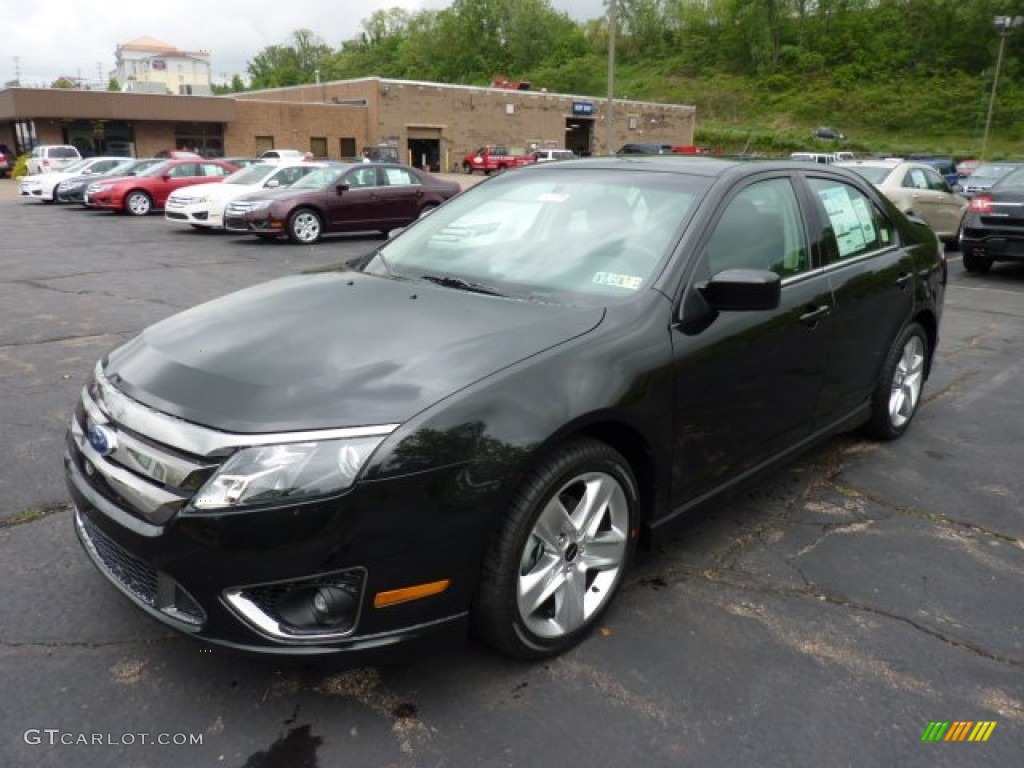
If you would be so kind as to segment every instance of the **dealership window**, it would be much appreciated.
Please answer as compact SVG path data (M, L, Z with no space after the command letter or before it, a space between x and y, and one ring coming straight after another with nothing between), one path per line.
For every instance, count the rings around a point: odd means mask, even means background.
M310 137L310 150L314 158L322 159L326 159L328 155L327 144L327 139L324 137Z
M254 140L255 142L255 151L257 156L268 150L273 149L275 146L273 136L255 136Z
M342 158L352 158L356 157L356 139L351 137L344 137L339 139L339 156Z

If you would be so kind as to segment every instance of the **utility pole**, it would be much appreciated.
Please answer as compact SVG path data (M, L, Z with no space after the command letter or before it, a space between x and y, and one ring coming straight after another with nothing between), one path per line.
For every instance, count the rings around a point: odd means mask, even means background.
M1024 17L999 16L994 18L994 27L1000 38L996 65L983 136L980 154L980 159L985 160L988 140L990 131L995 99L1007 35L1024 24Z
M606 128L607 132L606 143L608 155L614 154L614 84L615 62L615 48L617 5L617 0L608 0L608 94L606 114Z

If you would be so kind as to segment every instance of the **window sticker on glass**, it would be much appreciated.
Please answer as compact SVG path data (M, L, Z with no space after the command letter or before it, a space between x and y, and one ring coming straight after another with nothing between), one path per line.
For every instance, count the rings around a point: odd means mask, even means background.
M828 189L819 189L818 193L828 213L838 245L840 259L865 249L866 244L864 223L862 213L867 216L871 239L874 239L873 228L870 224L870 213L864 208L862 200L852 200L847 187L835 187ZM860 208L854 203L861 203Z
M643 278L638 276L620 274L604 272L597 272L592 279L593 284L624 288L635 291L640 289Z

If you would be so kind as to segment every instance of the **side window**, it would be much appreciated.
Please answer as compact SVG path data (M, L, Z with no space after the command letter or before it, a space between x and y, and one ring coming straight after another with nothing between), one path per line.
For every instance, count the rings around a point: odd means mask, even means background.
M925 180L926 188L933 191L947 192L951 191L947 183L938 171L929 171L923 171Z
M183 163L169 169L168 177L174 178L193 177L199 175L197 165L194 163Z
M807 180L824 208L829 225L825 234L826 261L830 263L853 258L895 244L895 234L892 225L877 206L858 189L841 181L812 178Z
M405 170L400 168L384 168L385 183L390 186L411 185L418 184L418 180L412 174Z
M923 170L918 168L913 168L906 173L902 186L906 188L917 189L928 189L927 179Z
M755 183L745 188L728 202L710 238L707 249L708 267L712 275L726 269L745 268L771 270L785 278L806 271L810 268L809 252L803 222L795 193L789 178L779 178Z
M370 167L357 169L349 173L345 180L352 188L361 187L368 187L377 186L377 168L372 166Z

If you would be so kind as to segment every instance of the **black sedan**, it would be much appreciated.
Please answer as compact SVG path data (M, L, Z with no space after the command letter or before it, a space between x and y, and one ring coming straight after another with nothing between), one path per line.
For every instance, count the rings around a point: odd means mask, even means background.
M295 243L310 244L317 242L324 233L376 230L386 233L405 226L460 192L461 186L408 166L384 163L347 164L326 163L287 188L268 189L246 195L229 203L224 212L224 226L229 231L253 233L263 239L274 239L283 234Z
M350 266L280 279L221 298L160 322L103 358L83 391L68 432L65 466L78 536L98 569L136 604L165 623L208 641L254 652L298 655L337 654L364 661L366 653L471 629L505 654L537 660L579 643L612 602L635 549L693 512L836 432L861 427L882 440L902 436L916 413L938 340L946 276L942 244L923 223L908 220L864 179L846 171L803 163L645 157L575 160L527 167L472 187Z
M1024 164L1003 176L986 190L978 193L971 200L962 224L960 236L960 248L965 269L971 272L987 272L996 261L1024 261Z

